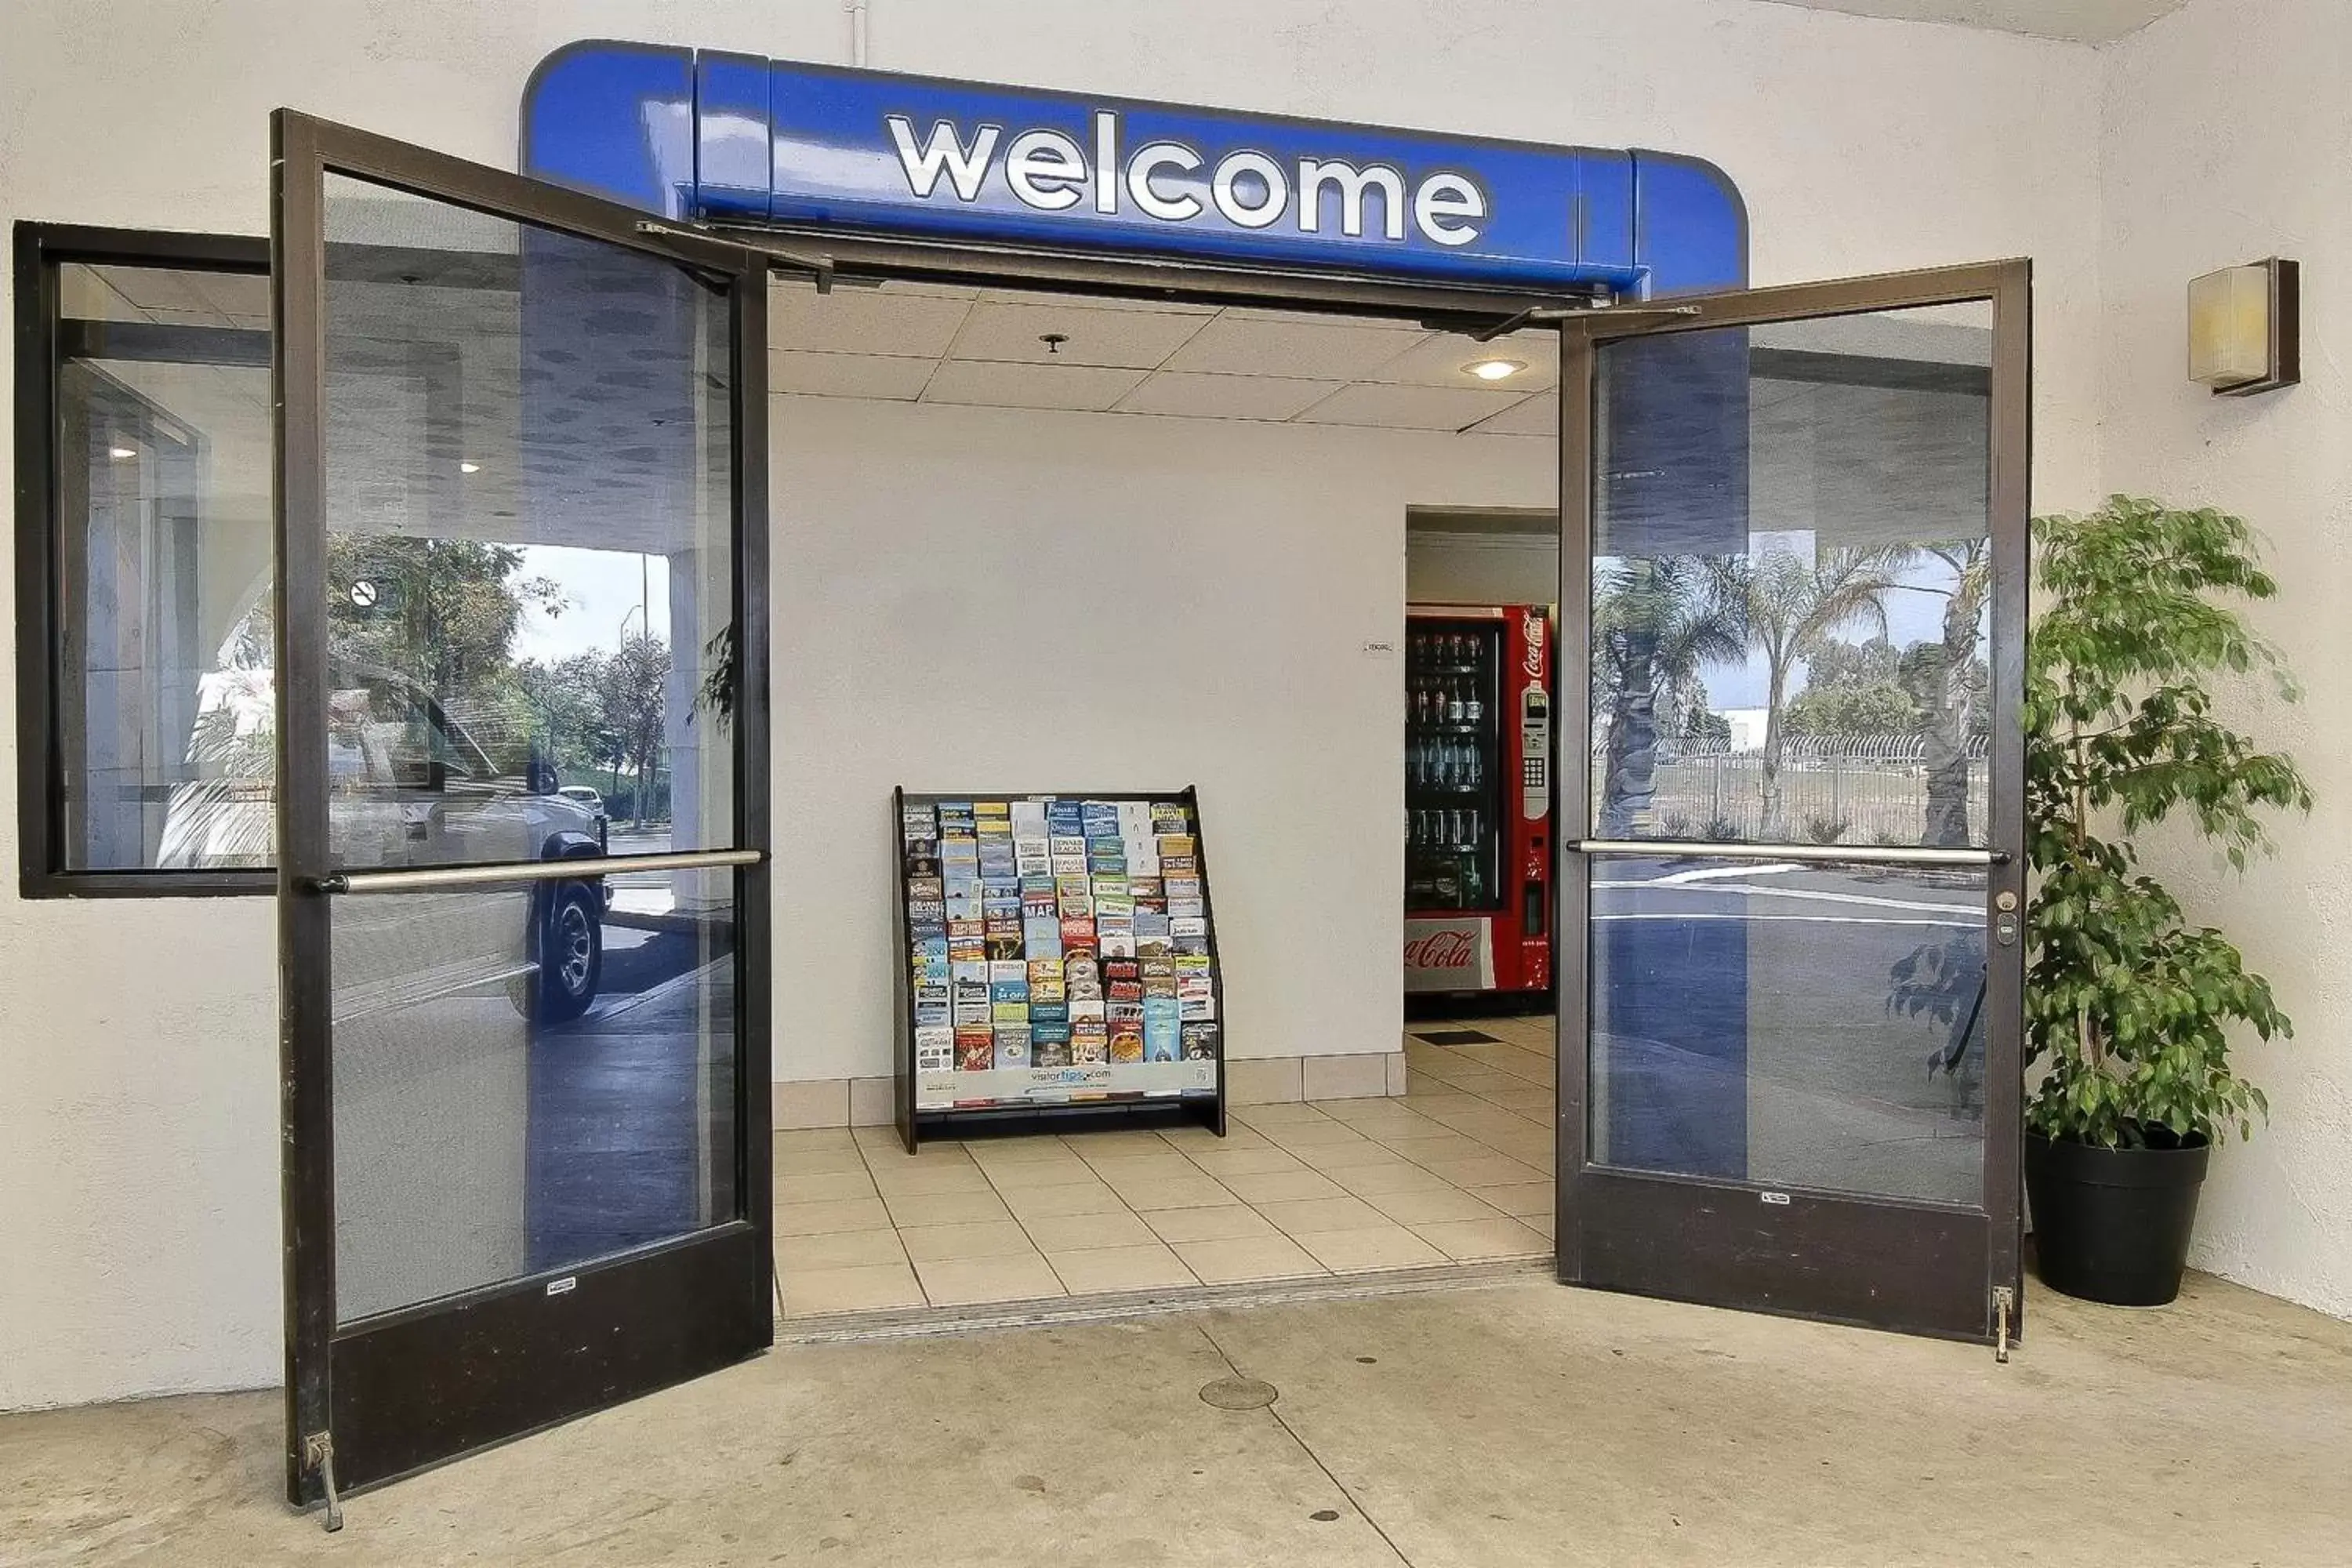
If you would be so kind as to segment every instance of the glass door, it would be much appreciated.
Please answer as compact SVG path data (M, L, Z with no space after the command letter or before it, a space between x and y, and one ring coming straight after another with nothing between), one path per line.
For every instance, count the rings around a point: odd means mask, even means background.
M1407 618L1407 914L1444 918L1499 910L1504 903L1496 846L1502 821L1499 806L1506 780L1500 756L1500 613L1472 611L1440 616L1415 612Z
M2022 838L2019 714L2026 585L2028 266L2018 262L1743 293L1593 315L1565 329L1562 605L1591 634L1563 639L1564 741L1559 1259L1563 1279L1599 1287L1969 1339L2014 1331L2019 1303Z
M274 646L286 1144L289 1495L305 1504L719 1367L771 1343L768 1054L765 951L764 268L684 258L641 234L635 212L282 110L276 118L273 280L279 426L276 595L259 637Z

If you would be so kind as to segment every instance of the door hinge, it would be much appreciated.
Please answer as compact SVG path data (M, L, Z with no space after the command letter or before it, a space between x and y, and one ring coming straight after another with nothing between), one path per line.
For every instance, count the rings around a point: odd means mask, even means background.
M1991 1294L1996 1332L1995 1352L1997 1364L2009 1363L2011 1337L2012 1317L2015 1307L2015 1293L2012 1286L1994 1286Z
M326 1430L306 1435L303 1445L303 1465L320 1477L325 1494L324 1529L329 1532L339 1531L343 1523L333 1464L334 1454L331 1434Z

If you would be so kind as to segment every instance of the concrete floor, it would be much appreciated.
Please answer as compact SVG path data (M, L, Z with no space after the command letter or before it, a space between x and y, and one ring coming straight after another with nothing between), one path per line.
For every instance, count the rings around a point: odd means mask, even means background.
M2174 1310L2128 1314L2035 1294L2031 1342L2004 1368L1984 1350L1566 1289L1543 1279L1420 1294L909 1341L801 1346L351 1501L347 1529L332 1540L278 1502L278 1398L268 1393L180 1398L0 1419L0 1563L262 1564L330 1559L352 1563L1286 1564L1296 1565L2089 1563L2336 1565L2352 1561L2352 1327L2200 1277ZM1236 1370L1280 1388L1272 1409L1215 1409L1197 1391Z

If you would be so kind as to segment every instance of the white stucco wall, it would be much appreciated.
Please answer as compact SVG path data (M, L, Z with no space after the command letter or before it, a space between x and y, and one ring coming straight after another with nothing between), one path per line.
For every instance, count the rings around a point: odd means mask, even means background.
M1407 535L1406 578L1408 597L1415 604L1550 604L1558 598L1559 552L1556 535L1415 531Z
M2102 471L2105 488L2242 512L2266 532L2282 595L2256 617L2307 686L2307 700L2292 710L2242 693L2230 718L2295 755L2318 792L2314 816L2278 826L2283 855L2239 879L2206 848L2177 839L2156 848L2149 866L2180 893L2192 919L2219 925L2235 938L2299 1028L2294 1041L2244 1047L2240 1065L2271 1097L2271 1124L2248 1143L2222 1149L2205 1194L2192 1261L2234 1279L2343 1315L2352 1315L2352 618L2344 614L2352 572L2352 208L2344 196L2352 159L2352 13L2337 0L2199 0L2107 52L2102 139L2104 276ZM2185 380L2185 284L2205 270L2275 253L2304 261L2303 385L2251 399L2217 399Z
M1552 142L1666 147L1717 159L1743 186L1754 219L1754 275L1760 283L2031 253L2038 260L2037 505L2080 504L2095 491L2097 55L2077 47L1727 0L1654 0L1637 8L1582 0L1200 0L1181 7L1109 0L873 0L873 65L883 68ZM274 1380L279 1348L273 922L266 903L25 904L16 900L16 846L0 849L0 1408ZM837 5L778 6L766 0L263 0L182 8L133 0L16 0L0 47L0 217L262 232L267 220L267 110L284 104L511 167L518 100L530 66L558 44L584 36L628 37L814 59L845 58L847 26ZM14 819L13 678L0 674L0 820ZM1301 751L1266 775L1311 778L1318 759Z
M1535 438L777 397L771 424L775 572L776 1072L782 1079L887 1076L892 1068L898 962L890 933L889 791L1198 788L1224 971L1226 1050L1233 1058L1396 1051L1402 1021L1402 854L1368 852L1400 841L1404 805L1402 636L1405 507L1414 500L1549 508L1557 484L1556 442Z

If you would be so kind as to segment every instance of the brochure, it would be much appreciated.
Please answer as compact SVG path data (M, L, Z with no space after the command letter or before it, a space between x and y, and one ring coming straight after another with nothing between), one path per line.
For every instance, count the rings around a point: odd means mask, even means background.
M1180 800L1043 797L908 799L898 816L911 1037L918 1110L1199 1092L1216 1081L1189 1064L1214 1063L1223 1049L1216 973L1193 816Z

